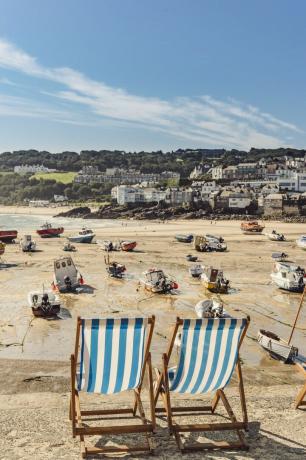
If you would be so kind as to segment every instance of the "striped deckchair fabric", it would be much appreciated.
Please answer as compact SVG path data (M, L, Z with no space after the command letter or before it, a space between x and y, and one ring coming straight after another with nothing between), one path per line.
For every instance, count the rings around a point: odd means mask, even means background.
M237 363L239 344L242 333L245 328L247 319L221 318L206 318L204 319L189 319L183 321L181 349L179 361L174 378L170 379L170 385L169 389L171 392L197 394L212 392L225 387L230 380L236 364Z
M137 388L139 386L144 362L144 350L146 337L147 319L143 318L120 318L118 319L81 319L80 342L80 371L77 383L78 390L91 393L112 394Z

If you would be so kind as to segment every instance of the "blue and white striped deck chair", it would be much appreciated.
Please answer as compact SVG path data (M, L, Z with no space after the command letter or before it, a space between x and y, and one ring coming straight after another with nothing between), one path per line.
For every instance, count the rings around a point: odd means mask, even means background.
M155 316L148 318L98 318L92 319L78 318L76 336L75 353L71 357L71 389L70 418L72 422L73 437L80 436L82 456L84 458L90 454L143 451L152 451L149 434L155 430L155 419L153 386L150 347L155 321ZM113 395L127 390L133 390L135 397L134 408L129 409L103 410L81 410L80 401L80 393L96 393L104 395ZM141 445L113 447L86 447L84 436L95 435L121 435L127 433L143 433L146 437L146 443ZM89 421L91 416L101 418L108 416L136 416L137 408L142 424L107 426L90 426L84 425L83 416ZM146 369L148 370L151 411L151 420L146 419L141 399L141 389ZM79 360L79 372L77 372L77 364Z
M169 346L168 352L163 355L163 368L161 372L156 369L157 377L155 384L155 395L154 402L156 406L159 397L161 395L165 409L156 408L156 413L166 411L169 429L170 433L174 434L179 447L182 452L190 450L238 448L243 449L247 448L241 429L247 429L247 414L241 369L239 359L239 350L249 324L249 318L241 319L229 318L177 319ZM240 442L229 443L225 442L200 443L189 446L183 444L180 437L179 432L220 431L223 430L236 430ZM187 413L203 412L214 413L220 399L222 400L231 422L222 423L177 425L173 420L174 415L183 415ZM214 392L215 394L212 404L208 406L184 407L172 407L169 394L178 393L185 395L199 395ZM224 393L224 389L229 383L235 368L237 369L239 388L243 417L243 422L238 422ZM180 351L177 368L168 368L175 340L179 330L182 325Z

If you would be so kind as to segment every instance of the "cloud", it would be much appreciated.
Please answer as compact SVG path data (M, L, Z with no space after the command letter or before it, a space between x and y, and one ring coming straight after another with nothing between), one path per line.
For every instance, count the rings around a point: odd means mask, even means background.
M248 149L253 146L272 148L285 145L289 135L293 133L302 133L300 129L293 124L279 119L271 114L261 111L256 107L244 104L233 99L221 101L207 95L195 98L179 97L172 100L164 100L159 98L143 97L132 94L120 88L114 88L101 82L93 80L81 73L70 68L49 68L42 65L33 57L21 50L11 43L0 39L0 67L23 73L41 80L48 80L54 82L59 88L52 93L43 91L53 101L63 101L71 106L70 112L52 110L45 107L33 111L36 116L50 117L55 120L70 123L85 123L89 113L93 120L86 123L91 126L100 126L107 120L112 120L112 124L124 124L141 129L148 129L201 146L209 146ZM82 107L78 117L72 116L74 107ZM20 104L15 104L20 113L26 113L25 106L21 111ZM87 111L84 115L84 106Z

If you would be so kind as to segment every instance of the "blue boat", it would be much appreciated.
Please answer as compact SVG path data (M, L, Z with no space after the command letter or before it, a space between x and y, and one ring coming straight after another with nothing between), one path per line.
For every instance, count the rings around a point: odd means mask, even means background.
M191 234L187 235L177 234L176 236L175 234L175 239L179 242L187 243L191 243L193 240L193 235Z
M91 243L95 235L92 231L92 230L85 228L83 228L79 233L79 234L74 236L68 237L68 239L70 242L77 243Z

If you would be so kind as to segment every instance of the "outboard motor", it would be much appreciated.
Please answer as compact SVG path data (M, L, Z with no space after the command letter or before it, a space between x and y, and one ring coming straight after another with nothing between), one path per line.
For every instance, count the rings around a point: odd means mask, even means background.
M67 290L67 291L71 291L72 289L72 284L71 280L69 276L65 276L64 280L65 286Z
M49 297L47 293L44 293L42 296L41 307L43 311L48 312L50 310L51 306L49 299Z

